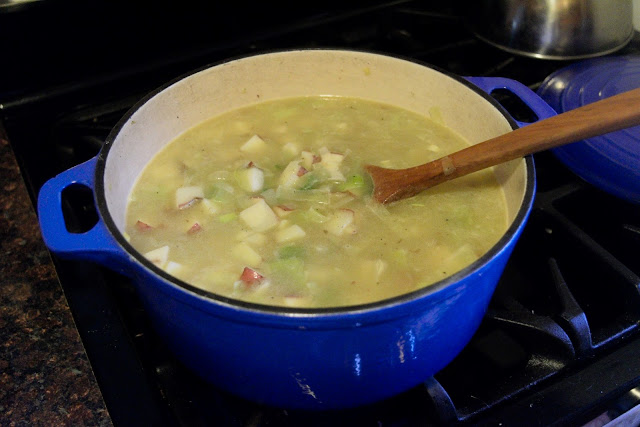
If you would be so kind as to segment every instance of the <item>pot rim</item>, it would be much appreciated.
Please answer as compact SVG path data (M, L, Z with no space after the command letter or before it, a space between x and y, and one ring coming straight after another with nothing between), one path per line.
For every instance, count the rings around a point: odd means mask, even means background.
M169 81L148 93L127 111L109 133L101 149L96 162L94 195L96 207L107 229L131 260L143 266L149 272L171 285L175 290L215 304L243 311L259 314L292 317L327 317L374 312L420 300L457 284L464 278L481 269L500 253L518 233L525 223L533 204L535 193L536 181L533 156L525 156L526 184L523 199L513 221L499 240L480 258L463 269L430 285L407 293L377 301L363 304L334 307L308 308L275 306L248 302L228 297L199 288L170 275L149 261L128 242L117 227L108 209L105 194L104 176L107 158L114 141L121 130L135 112L159 93L176 83L199 72L234 61L252 57L274 54L315 51L368 54L378 56L383 56L413 63L431 69L457 81L484 98L506 118L512 129L517 129L518 125L510 115L492 96L462 77L430 64L416 59L374 50L324 47L320 48L299 48L266 50L255 53L239 55L208 64L185 73Z

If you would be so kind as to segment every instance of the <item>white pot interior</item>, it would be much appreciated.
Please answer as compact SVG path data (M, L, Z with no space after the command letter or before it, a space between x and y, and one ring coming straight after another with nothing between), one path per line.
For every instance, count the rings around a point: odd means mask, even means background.
M510 131L511 127L505 117L485 98L457 80L432 69L412 62L377 54L337 50L299 50L258 55L224 63L193 74L171 85L158 93L137 109L122 126L112 142L105 165L104 184L107 207L118 229L124 231L127 200L132 187L142 169L162 147L184 131L203 121L228 110L267 100L302 95L331 95L359 97L397 105L428 116L431 109L437 106L446 125L473 144ZM510 220L514 219L521 205L525 191L526 177L525 162L521 159L495 167L496 175L505 188Z

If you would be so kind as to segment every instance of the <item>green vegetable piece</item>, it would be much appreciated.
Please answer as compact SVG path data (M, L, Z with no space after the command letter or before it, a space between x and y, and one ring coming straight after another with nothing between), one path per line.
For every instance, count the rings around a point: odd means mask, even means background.
M272 276L278 281L284 284L297 288L304 285L305 280L304 261L297 257L289 257L291 258L278 259L269 263Z
M326 222L330 219L328 215L325 215L316 209L311 207L307 210L301 211L300 216L303 221L315 223L320 224Z
M305 252L304 248L297 246L286 246L279 249L277 255L278 253L278 258L282 259L295 258L304 258Z
M228 214L221 215L217 218L218 222L223 223L227 223L236 220L238 215L235 213L226 213Z
M205 190L205 198L211 199L217 202L224 203L231 203L234 199L233 193L229 191L229 184L227 183L219 184L221 183L215 183L208 186Z
M322 182L321 178L318 173L310 172L302 176L300 180L302 184L297 187L301 190L308 190L313 188Z
M359 174L353 174L348 177L346 181L341 183L336 187L337 191L344 192L349 192L357 196L362 196L372 192L372 187L370 183L368 183L364 176Z
M276 196L279 201L285 203L289 201L296 201L326 204L330 202L330 192L317 189L301 190L280 186L276 189Z

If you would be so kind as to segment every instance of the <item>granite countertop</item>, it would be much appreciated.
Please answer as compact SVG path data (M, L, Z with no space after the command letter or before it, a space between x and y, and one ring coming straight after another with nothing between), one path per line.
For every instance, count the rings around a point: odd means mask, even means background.
M2 212L0 219L0 235L2 250L0 267L0 425L95 426L107 426L112 424L59 282L49 253L41 237L36 215L10 145L0 126L0 205Z

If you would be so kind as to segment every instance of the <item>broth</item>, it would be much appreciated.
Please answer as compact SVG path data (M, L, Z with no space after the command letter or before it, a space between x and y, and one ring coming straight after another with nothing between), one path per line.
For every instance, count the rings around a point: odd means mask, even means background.
M440 185L411 198L383 206L370 197L371 185L362 165L369 163L392 168L405 168L430 161L466 147L469 143L439 122L435 111L432 119L398 107L357 98L321 96L309 96L267 101L227 112L191 128L163 148L143 170L130 195L127 212L126 237L135 248L165 271L194 286L236 299L270 305L306 307L327 307L363 304L403 294L431 284L457 272L479 258L498 241L507 228L507 212L504 193L490 168Z

